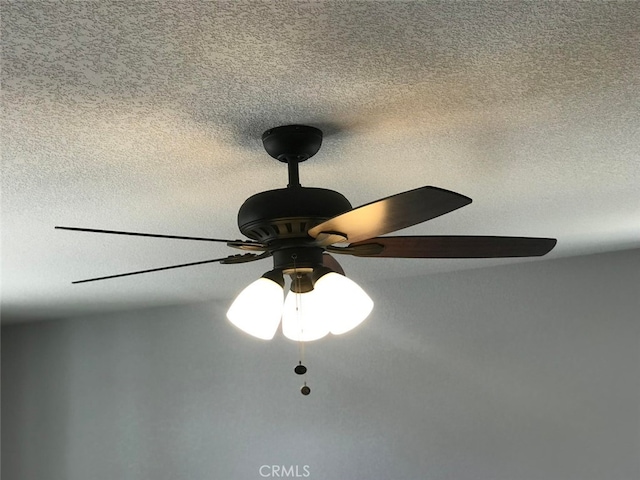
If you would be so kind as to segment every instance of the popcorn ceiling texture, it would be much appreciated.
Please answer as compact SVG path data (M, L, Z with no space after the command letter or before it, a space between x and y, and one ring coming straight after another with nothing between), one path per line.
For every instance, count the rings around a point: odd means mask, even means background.
M321 127L326 135L322 152L301 167L301 183L339 190L355 205L423 185L436 185L473 197L472 206L410 230L414 234L536 235L558 237L559 245L549 258L635 247L640 237L640 141L640 2L2 2L2 261L3 317L32 319L146 305L218 300L228 302L245 284L269 268L268 263L240 266L206 266L72 287L71 280L218 257L227 253L224 246L53 231L54 224L184 235L238 238L235 214L245 198L257 192L286 185L286 169L265 154L259 141L262 130L291 122ZM423 275L438 271L480 267L515 261L445 261L371 260L347 258L342 263L355 280Z

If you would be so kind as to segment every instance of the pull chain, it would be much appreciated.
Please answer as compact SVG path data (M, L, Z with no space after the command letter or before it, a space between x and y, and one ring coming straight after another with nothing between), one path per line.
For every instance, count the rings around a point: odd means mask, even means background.
M294 270L294 277L292 280L295 284L294 292L296 303L296 317L300 330L300 335L298 341L299 364L293 369L296 374L304 376L303 379L304 383L301 389L301 393L306 396L310 394L310 389L307 385L306 379L307 367L303 365L304 355L304 343L302 340L302 336L304 332L303 325L301 321L302 295L300 292L301 288L301 274L298 273L296 264L297 254L292 255Z

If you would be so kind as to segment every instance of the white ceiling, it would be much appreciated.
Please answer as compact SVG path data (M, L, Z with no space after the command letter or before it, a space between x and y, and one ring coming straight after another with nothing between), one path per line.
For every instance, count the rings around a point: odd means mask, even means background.
M473 205L401 233L548 236L559 240L549 258L638 247L640 243L640 2L223 2L2 2L2 281L3 321L40 319L143 306L232 299L240 289L269 268L269 260L241 266L210 265L72 286L72 280L208 259L235 253L221 244L111 236L53 230L57 225L237 239L236 210L253 193L286 186L286 168L263 151L259 137L266 128L294 122L322 127L326 138L319 154L300 168L302 185L330 188L345 194L354 206L427 184L459 192L474 199ZM353 279L391 278L513 262L518 260L403 260L346 258L341 262Z

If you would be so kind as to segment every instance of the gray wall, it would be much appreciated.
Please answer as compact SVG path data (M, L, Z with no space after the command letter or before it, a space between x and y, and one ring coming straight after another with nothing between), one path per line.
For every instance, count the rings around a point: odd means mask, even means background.
M280 338L268 343L246 337L224 321L224 305L203 305L149 310L117 315L8 326L2 329L2 476L3 480L226 479L260 479L260 465L308 466L311 479L392 479L628 480L640 478L640 250L523 264L364 285L377 303L373 316L354 333L305 346L312 395L303 398L298 392L300 381L291 370L297 362L297 346Z

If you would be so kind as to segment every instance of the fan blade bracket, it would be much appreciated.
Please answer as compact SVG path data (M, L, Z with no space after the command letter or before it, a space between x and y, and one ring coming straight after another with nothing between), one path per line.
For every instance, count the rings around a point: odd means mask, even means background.
M336 259L325 251L322 256L323 262L323 266L324 266L346 277L345 271Z
M238 240L234 240L236 241L231 241L227 242L227 246L238 249L248 251L265 251L267 247L264 244L257 242Z
M326 250L331 253L342 254L346 254L356 256L373 256L378 255L384 251L385 247L384 245L377 243L368 243L364 244L354 245L354 244L344 247L327 246Z
M338 243L344 243L348 242L348 238L346 234L340 232L329 231L325 232L321 232L315 236L316 244L319 246L327 246Z
M221 264L236 264L249 262L270 256L272 254L269 252L265 252L259 255L249 253L245 254L239 254L230 256L220 261Z

